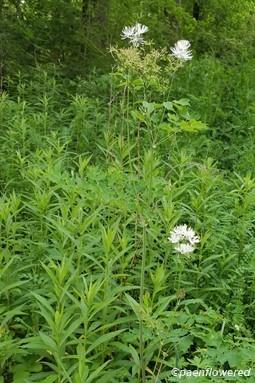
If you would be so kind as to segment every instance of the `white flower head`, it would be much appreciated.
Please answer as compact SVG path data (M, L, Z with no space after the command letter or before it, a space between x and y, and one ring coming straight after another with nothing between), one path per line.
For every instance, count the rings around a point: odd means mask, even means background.
M136 23L135 27L136 31L137 34L140 35L146 33L148 31L148 27L139 23Z
M179 40L174 46L169 49L172 51L172 55L181 61L187 61L192 59L192 55L190 49L189 51L190 46L190 42L187 40Z
M131 40L130 38L130 42L136 47L137 47L144 44L145 42L143 38L144 37L138 36L134 36L134 38L133 36Z
M195 250L194 247L187 243L185 244L186 243L182 243L175 246L175 250L181 254L189 254L193 252Z
M135 26L129 27L128 26L123 28L121 36L122 39L129 39L132 44L137 47L138 46L144 44L145 42L142 35L148 31L148 27L139 23L136 23Z
M171 232L170 230L170 235L168 238L169 241L175 245L175 250L181 254L185 254L192 253L195 249L194 245L200 242L200 240L193 229L189 227L185 224L175 227Z
M129 27L127 26L123 28L121 38L124 39L129 38L129 39L133 37L135 32L135 27Z

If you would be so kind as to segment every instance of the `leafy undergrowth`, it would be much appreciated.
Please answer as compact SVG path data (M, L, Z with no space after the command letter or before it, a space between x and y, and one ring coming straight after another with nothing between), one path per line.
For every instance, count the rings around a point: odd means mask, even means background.
M207 127L190 109L189 101L185 99L159 102L160 90L156 89L156 100L140 100L141 83L136 79L132 83L120 84L108 105L102 100L82 95L72 96L65 94L65 106L61 101L62 94L54 81L45 77L46 88L33 90L41 84L24 82L17 99L1 95L1 127L2 141L0 149L1 194L0 201L1 256L0 271L0 382L80 383L161 382L223 382L227 377L215 376L173 376L173 368L192 370L248 370L254 368L254 293L255 289L254 226L255 180L250 172L245 175L222 170L200 145L208 144ZM200 240L192 254L178 254L168 239L170 231L183 223L194 229ZM231 376L231 381L243 381L243 376ZM127 84L131 91L127 96Z

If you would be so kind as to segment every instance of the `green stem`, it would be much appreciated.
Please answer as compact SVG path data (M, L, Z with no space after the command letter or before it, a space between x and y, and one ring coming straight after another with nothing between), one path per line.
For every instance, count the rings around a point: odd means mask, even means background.
M137 142L138 158L138 177L140 177L140 172L141 166L140 161L141 163L141 154L140 139L140 120L138 120L138 125L137 138Z
M181 260L179 260L179 269L178 278L177 293L177 299L180 299L178 298L180 294L181 285L181 281L183 270L183 264Z
M144 222L143 224L143 247L142 258L141 273L141 277L140 298L140 305L141 311L139 323L139 332L140 352L140 363L142 379L142 383L146 383L145 366L144 353L144 349L143 328L143 322L142 318L143 306L144 288L145 282L145 275L146 255L146 226Z

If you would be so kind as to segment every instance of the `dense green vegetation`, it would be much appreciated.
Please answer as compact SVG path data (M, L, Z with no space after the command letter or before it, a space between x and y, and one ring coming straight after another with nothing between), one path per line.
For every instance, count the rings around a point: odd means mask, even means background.
M1 70L0 123L1 136L0 157L0 383L123 383L143 383L253 381L255 362L254 304L255 298L255 251L254 228L255 187L254 128L255 124L254 57L254 1L242 0L174 1L96 1L10 0L0 2L0 66ZM185 223L199 239L187 254L178 253L169 233ZM172 368L192 370L243 370L251 376L173 376ZM148 26L144 45L134 46L126 39L121 39L122 28L140 22ZM170 50L178 39L189 39L193 60L178 60Z

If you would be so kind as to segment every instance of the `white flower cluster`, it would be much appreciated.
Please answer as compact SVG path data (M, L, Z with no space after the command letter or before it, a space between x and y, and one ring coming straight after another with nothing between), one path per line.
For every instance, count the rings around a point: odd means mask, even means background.
M172 51L172 55L174 56L181 61L187 61L192 59L192 55L190 49L189 51L190 46L190 42L187 40L180 40L174 45L175 46L169 49Z
M136 23L135 26L129 27L125 27L123 28L121 38L124 39L129 39L132 44L136 47L143 44L145 42L142 35L148 31L148 27L139 23Z
M194 245L200 242L200 240L193 229L188 227L186 224L184 224L174 228L170 233L170 237L168 237L168 240L175 245L174 247L176 251L182 254L187 254L192 253L195 249Z
M127 39L131 40L129 42L133 44L133 46L137 47L144 44L145 43L144 39L142 35L148 31L148 27L139 23L137 23L133 26L125 26L122 31L121 38L123 39ZM180 40L174 45L175 46L170 48L172 55L182 62L187 61L192 59L192 54L190 50L189 51L190 46L190 42L187 40Z

